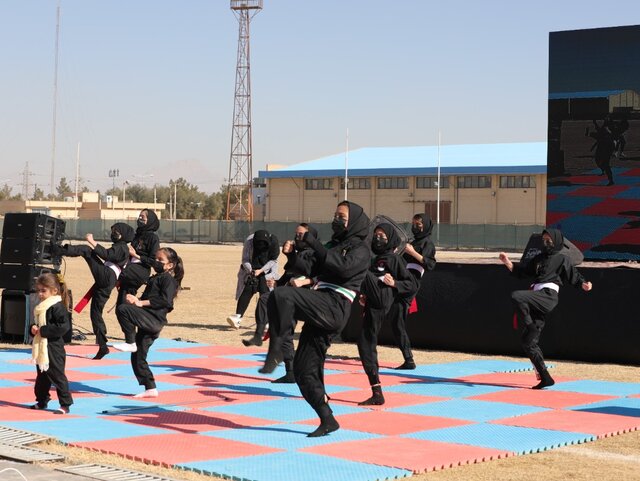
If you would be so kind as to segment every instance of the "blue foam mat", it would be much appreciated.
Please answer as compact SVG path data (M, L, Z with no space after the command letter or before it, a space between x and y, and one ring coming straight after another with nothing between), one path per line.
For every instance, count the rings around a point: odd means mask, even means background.
M411 438L477 446L509 451L519 454L524 454L538 452L571 444L576 444L596 440L595 436L589 434L558 431L503 425L481 423L412 433L401 436Z
M497 392L507 390L507 387L468 383L469 382L443 381L437 381L435 382L424 382L406 383L385 387L385 391L427 396L435 396L449 398L464 398Z
M69 386L72 391L87 392L110 395L116 395L123 396L134 395L144 390L135 379L131 378L119 378L103 380L70 381ZM162 391L193 389L197 389L197 386L188 386L181 384L166 383L162 382L157 382L157 390Z
M222 405L202 409L208 411L234 414L253 417L285 423L293 423L313 419L317 419L317 415L305 400L301 398L287 398L283 399L269 400L260 402L246 403L226 406ZM369 411L366 409L336 404L332 404L331 407L335 416Z
M67 416L58 416L51 414L56 420L46 421L35 421L3 422L2 425L9 427L52 436L65 443L99 441L167 433L174 432L169 430L113 421L102 418L95 418L88 422L86 418L75 418ZM71 406L71 414L75 408Z
M640 398L618 398L609 400L572 407L571 410L616 415L632 417L640 417Z
M337 481L341 480L358 481L385 480L411 476L413 472L405 470L349 461L333 457L297 452L272 453L271 454L200 462L184 463L179 466L207 474L238 480L271 481Z
M418 415L441 417L466 420L471 421L482 422L546 411L549 409L531 406L511 404L507 403L464 399L452 399L447 401L437 402L394 408L388 410L395 412Z
M291 424L279 424L232 429L211 431L203 434L213 437L255 444L289 451L293 451L315 446L340 442L356 441L382 437L374 434L344 429L339 430L322 437L310 438L306 436L318 426L312 425L289 423Z

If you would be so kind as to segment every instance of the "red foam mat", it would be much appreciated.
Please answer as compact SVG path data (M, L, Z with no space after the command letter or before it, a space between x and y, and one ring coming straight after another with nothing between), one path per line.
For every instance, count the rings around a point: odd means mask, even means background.
M281 450L235 441L194 434L164 434L116 439L105 441L73 443L69 445L122 456L149 464L158 464L158 452L162 453L163 465L169 465L200 461L222 459L273 453Z
M385 404L381 406L368 406L368 408L375 410L381 410L427 403L434 402L445 401L450 398L435 396L427 396L396 392L383 392L385 399ZM371 397L371 390L368 388L361 390L355 390L335 392L331 394L331 403L353 405L365 400Z
M611 396L590 394L551 390L517 389L491 393L475 396L468 399L498 402L558 409L573 406L592 403L614 398ZM578 429L574 430L578 432L582 432Z
M640 418L598 413L577 411L559 410L548 411L495 421L495 424L536 428L572 432L579 432L604 437L636 430L640 428Z
M386 437L386 438L330 444L301 450L315 454L333 456L358 462L363 462L410 470L417 473L442 469L450 467L506 457L512 454L506 451L463 445L397 437Z

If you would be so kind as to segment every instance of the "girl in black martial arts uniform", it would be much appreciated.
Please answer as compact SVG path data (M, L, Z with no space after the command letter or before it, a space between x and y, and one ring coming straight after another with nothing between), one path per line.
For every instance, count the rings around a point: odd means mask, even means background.
M304 323L294 360L294 376L303 396L320 417L320 426L307 436L314 437L323 436L340 428L332 413L324 385L324 362L332 337L341 331L347 323L353 302L370 264L370 250L364 240L368 234L369 219L360 206L351 202L345 201L338 204L332 224L333 234L331 241L326 248L308 232L304 239L314 251L319 275L312 289L275 289L267 302L270 327L270 345L263 371L269 373L276 368L284 339L292 334L297 319Z
M73 402L65 372L65 366L66 356L63 337L71 330L70 298L64 280L60 274L47 273L39 276L36 281L35 286L40 302L36 306L34 311L36 324L32 325L30 331L33 338L33 360L37 367L37 373L34 389L37 403L33 405L31 409L46 409L50 398L49 392L52 385L55 385L60 406L54 413L61 414L67 414Z
M427 214L421 213L413 216L412 227L413 240L405 246L403 257L407 268L412 275L413 283L412 292L405 297L396 297L389 313L393 333L397 344L403 355L404 363L394 369L411 370L416 368L412 353L410 340L406 330L406 322L410 305L419 290L424 272L434 270L436 263L436 249L431 237L433 223Z
M157 267L163 268L160 273L149 278L144 292L140 298L130 294L126 294L125 303L116 306L116 316L125 335L125 342L112 345L115 349L126 352L131 352L131 362L134 373L140 385L145 387L145 391L134 396L140 398L154 397L158 396L154 377L147 362L147 357L149 349L167 322L167 314L173 310L173 302L180 288L184 273L183 261L172 248L166 247L159 249L156 254Z
M586 281L580 273L571 263L570 259L560 252L564 243L563 236L559 230L548 228L543 233L544 250L527 264L527 268L523 269L519 264L514 265L503 251L499 255L500 259L510 271L519 277L528 276L535 277L531 290L524 290L514 291L511 296L518 318L524 325L522 336L522 344L525 352L529 357L536 370L540 382L532 389L541 389L545 387L552 386L555 382L548 372L544 361L543 354L538 344L540 336L545 324L545 316L554 309L558 302L558 295L560 287L565 282L589 292L592 288L592 283Z
M129 258L128 243L134 239L134 229L126 223L117 223L111 226L111 236L112 246L106 249L95 241L91 233L86 234L86 241L90 244L81 246L65 245L57 249L60 255L70 257L83 257L89 267L95 282L92 288L90 314L93 329L99 349L94 359L100 359L109 353L107 342L107 331L103 316L103 311L113 289L116 285L118 278Z
M156 232L160 225L159 219L153 210L149 209L143 209L140 213L137 222L137 227L134 238L129 246L130 260L123 270L119 278L120 284L117 304L122 304L125 300L126 294L131 294L136 295L140 287L145 284L150 276L150 270L153 266L155 262L155 255L160 246L160 242Z
M406 268L402 259L395 251L400 241L393 227L387 223L383 223L375 227L371 248L374 255L361 287L362 299L364 306L363 326L358 341L358 352L372 390L372 396L358 404L363 405L381 405L385 402L380 383L377 350L378 334L384 319L388 317L389 312L395 299L412 294L413 277Z

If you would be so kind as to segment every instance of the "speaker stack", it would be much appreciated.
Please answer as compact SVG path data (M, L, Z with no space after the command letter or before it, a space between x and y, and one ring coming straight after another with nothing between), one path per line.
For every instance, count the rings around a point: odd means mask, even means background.
M35 291L35 281L40 274L48 272L58 273L61 262L61 258L53 254L52 247L64 238L65 221L44 214L34 213L9 213L5 215L0 250L0 288L4 288L0 309L0 338L7 341L29 341L29 328L33 320L33 308L37 302Z

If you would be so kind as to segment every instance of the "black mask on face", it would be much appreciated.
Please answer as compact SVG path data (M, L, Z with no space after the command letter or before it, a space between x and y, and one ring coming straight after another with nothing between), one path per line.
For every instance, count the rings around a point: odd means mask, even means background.
M332 230L335 234L339 234L345 231L346 229L346 220L342 218L338 217L334 217L334 218L331 225L332 229Z
M118 242L121 238L121 234L120 233L116 231L112 231L111 234L110 238L113 243L114 243Z
M163 272L164 270L164 264L156 260L153 264L153 269L159 274Z
M140 218L138 218L137 221L137 225L138 227L142 227L146 225L146 221L144 221Z
M547 239L544 239L543 242L543 250L546 254L550 254L553 253L555 247L552 241Z
M374 253L378 255L383 253L386 249L388 242L388 240L382 237L378 236L374 237L372 241L371 248Z
M422 228L415 225L412 225L411 230L412 234L415 236L420 234L421 232L422 234Z
M309 248L310 247L308 243L305 241L300 239L296 239L295 242L295 250L298 252L302 251Z

